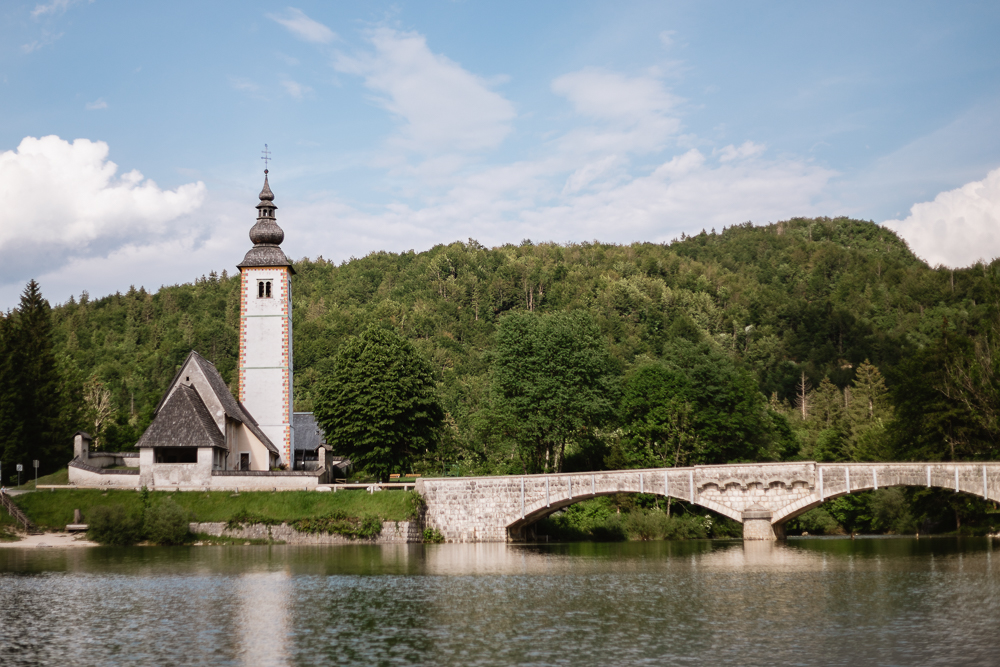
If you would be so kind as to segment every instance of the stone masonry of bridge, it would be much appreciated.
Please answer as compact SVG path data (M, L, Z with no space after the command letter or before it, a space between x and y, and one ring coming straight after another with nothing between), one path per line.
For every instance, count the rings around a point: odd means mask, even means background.
M838 463L793 462L785 463L742 464L564 474L422 479L415 486L426 502L425 526L439 530L447 542L499 542L523 540L526 526L571 504L594 497L618 493L644 493L668 496L700 505L744 524L744 540L772 540L784 538L783 523L831 498L853 492L896 486L940 487L1000 501L1000 463Z

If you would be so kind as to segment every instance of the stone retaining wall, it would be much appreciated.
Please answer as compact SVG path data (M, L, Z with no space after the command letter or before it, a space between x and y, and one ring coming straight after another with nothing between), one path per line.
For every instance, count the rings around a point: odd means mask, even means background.
M215 536L248 540L255 539L282 541L288 544L303 545L348 544L385 544L422 543L423 539L422 529L417 522L405 521L384 521L380 534L372 538L352 538L337 534L319 533L301 533L284 523L278 525L252 524L230 531L224 522L216 522L190 523L190 530L195 533L204 533Z

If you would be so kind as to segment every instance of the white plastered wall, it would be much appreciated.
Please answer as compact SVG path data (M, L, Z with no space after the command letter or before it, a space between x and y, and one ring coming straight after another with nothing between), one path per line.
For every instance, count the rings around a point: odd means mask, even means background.
M240 452L250 452L250 470L270 470L269 460L270 453L266 446L255 436L245 424L236 424L236 442L229 454L227 469L232 470L239 470Z
M291 275L288 267L249 267L241 269L242 275L240 349L240 378L239 399L257 422L259 427L279 450L282 462L291 463L292 435L292 408ZM258 283L263 280L271 280L272 297L263 299L258 296Z

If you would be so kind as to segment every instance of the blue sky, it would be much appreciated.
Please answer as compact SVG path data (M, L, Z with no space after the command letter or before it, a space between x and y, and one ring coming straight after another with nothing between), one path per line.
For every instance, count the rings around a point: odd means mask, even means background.
M380 3L132 2L54 0L38 3L13 0L0 7L0 188L8 219L0 228L0 306L12 306L24 282L34 276L54 302L87 289L94 296L140 284L151 288L234 267L248 247L265 141L273 152L271 175L288 254L341 260L379 250L417 250L470 237L488 245L534 241L657 241L750 220L761 224L797 215L848 215L887 223L932 264L964 265L1000 254L1000 40L1000 6L994 3L534 2L433 1Z

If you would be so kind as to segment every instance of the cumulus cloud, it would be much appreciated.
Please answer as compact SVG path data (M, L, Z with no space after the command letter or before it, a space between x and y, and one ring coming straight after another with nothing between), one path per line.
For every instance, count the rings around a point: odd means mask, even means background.
M86 103L85 106L86 110L104 110L108 108L108 104L102 97L92 102Z
M283 26L299 38L308 42L326 44L334 40L338 37L331 29L309 17L299 9L289 7L285 16L268 15L268 17Z
M990 260L1000 255L1000 169L994 169L983 180L971 182L959 188L938 194L933 201L915 204L904 220L888 220L882 224L894 230L907 241L913 251L932 265L942 264L955 267L968 265L980 259Z
M376 102L405 122L392 143L407 150L429 153L448 151L473 151L495 147L501 143L511 130L511 122L516 115L513 105L503 97L490 89L486 81L444 56L431 51L422 35L379 27L367 35L375 51L351 56L340 53L333 64L338 71L363 76L367 87L377 94Z
M71 143L55 136L25 137L16 150L0 153L0 198L4 203L4 216L7 223L0 227L0 283L23 279L41 274L75 257L103 256L125 245L147 243L163 236L173 228L169 223L196 210L205 198L205 185L200 182L183 185L175 190L163 190L135 169L117 177L118 166L107 159L109 150L107 143L78 139Z

